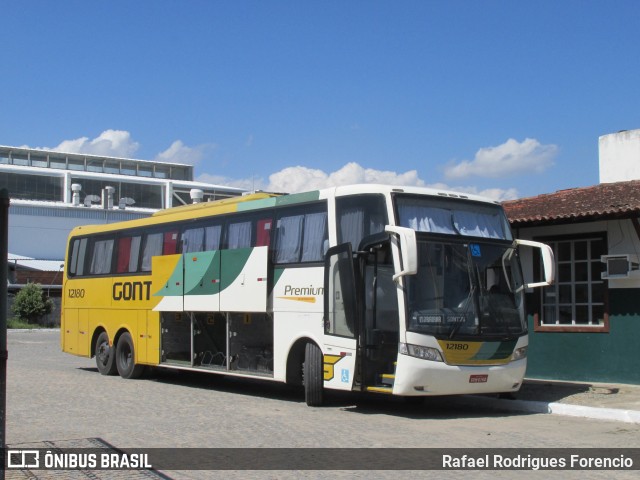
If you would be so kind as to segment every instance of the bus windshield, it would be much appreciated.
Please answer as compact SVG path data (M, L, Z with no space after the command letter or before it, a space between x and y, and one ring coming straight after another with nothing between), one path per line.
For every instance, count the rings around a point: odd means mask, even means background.
M407 276L408 330L448 339L484 336L520 336L527 332L523 312L523 282L517 252L511 245L492 243L449 243L418 239L418 274Z
M513 240L505 213L500 206L489 203L473 202L434 197L399 195L395 197L399 226L411 228L417 231L438 234L488 238L506 240Z

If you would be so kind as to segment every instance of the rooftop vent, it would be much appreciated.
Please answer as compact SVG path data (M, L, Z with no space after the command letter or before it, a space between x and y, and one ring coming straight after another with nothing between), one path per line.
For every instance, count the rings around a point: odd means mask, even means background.
M81 184L79 184L75 183L71 185L72 195L72 205L75 206L79 206L80 204L80 192L82 188Z
M204 194L203 190L199 189L191 189L190 192L191 201L195 204L203 202Z

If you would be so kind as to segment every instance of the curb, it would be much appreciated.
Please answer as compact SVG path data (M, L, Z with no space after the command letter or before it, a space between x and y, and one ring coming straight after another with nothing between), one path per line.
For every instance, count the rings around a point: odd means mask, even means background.
M567 416L606 420L640 424L640 411L620 409L594 407L554 402L550 403L538 401L502 399L470 395L463 397L469 403L485 407L503 410L533 413L552 414Z

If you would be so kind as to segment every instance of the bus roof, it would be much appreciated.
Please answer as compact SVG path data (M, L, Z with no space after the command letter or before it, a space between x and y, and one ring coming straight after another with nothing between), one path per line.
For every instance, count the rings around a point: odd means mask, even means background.
M432 196L440 198L455 198L494 204L500 203L477 195L420 187L407 187L388 185L364 184L356 185L342 186L294 194L282 194L261 192L209 202L185 205L158 211L146 218L108 224L89 225L76 227L71 231L71 236L112 231L123 229L159 225L167 222L188 220L193 218L214 216L229 213L256 210L277 206L291 205L311 202L333 195L337 196L367 194L386 194L395 193L418 194Z

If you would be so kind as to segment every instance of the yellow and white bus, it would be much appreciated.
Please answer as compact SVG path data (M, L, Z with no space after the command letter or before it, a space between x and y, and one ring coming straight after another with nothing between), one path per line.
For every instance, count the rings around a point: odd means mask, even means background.
M149 366L267 379L303 386L307 405L321 405L325 388L409 396L516 392L525 374L528 339L524 305L524 290L553 282L554 262L550 247L543 244L514 240L501 205L480 197L421 188L374 185L354 185L289 195L257 194L163 210L146 219L96 226L77 227L71 232L66 256L61 331L62 351L95 359L100 374L136 378ZM523 244L539 250L545 278L534 284L524 284L517 248Z

